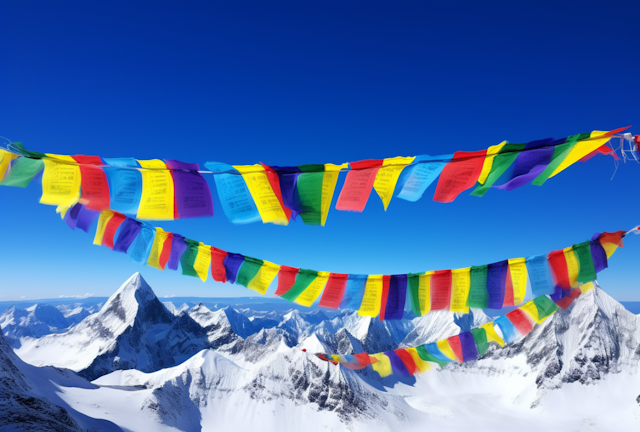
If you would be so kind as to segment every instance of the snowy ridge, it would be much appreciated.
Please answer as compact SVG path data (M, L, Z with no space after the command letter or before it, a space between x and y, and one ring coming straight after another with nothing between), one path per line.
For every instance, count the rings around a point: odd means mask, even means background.
M135 275L97 312L66 333L31 340L16 352L31 361L47 357L37 352L44 348L52 364L68 360L64 352L72 343L87 344L88 349L75 351L75 355L85 355L97 342L112 347L84 361L91 364L79 373L96 379L93 385L62 385L56 404L70 406L89 417L106 418L127 430L164 431L197 431L228 428L239 430L260 428L266 430L423 430L426 425L444 430L467 431L471 422L480 430L499 430L506 423L523 431L537 431L552 424L560 430L589 430L634 431L640 428L640 407L636 401L640 392L640 319L598 288L578 298L567 311L559 311L525 337L501 349L494 343L479 360L458 365L454 363L411 378L392 376L383 379L369 367L357 372L319 360L308 352L341 353L376 352L440 340L478 326L490 320L480 309L466 315L438 312L419 318L384 323L350 311L332 312L263 312L240 306L212 311L201 303L176 317L162 305L139 275ZM95 328L102 319L104 328L122 332L100 337Z

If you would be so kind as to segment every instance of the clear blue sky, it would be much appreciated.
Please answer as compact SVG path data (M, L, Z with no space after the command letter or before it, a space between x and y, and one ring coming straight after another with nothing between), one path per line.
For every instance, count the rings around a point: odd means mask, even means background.
M238 164L262 162L278 165L331 162L483 149L505 140L519 142L633 125L632 133L640 133L640 38L632 18L640 16L640 2L491 2L331 2L327 1L191 2L44 2L4 0L0 5L2 28L0 48L0 134L38 151L66 154L96 154L107 157L170 158L191 162L217 161ZM527 186L511 192L491 191L481 199L464 194L452 204L434 203L432 186L417 204L394 199L387 213L374 193L362 215L331 210L326 227L253 225L233 226L226 218L214 192L215 218L160 223L161 227L212 245L283 264L336 272L392 274L433 269L456 268L543 253L586 240L596 231L626 229L640 223L638 188L640 165L621 165L612 181L613 160L599 156L586 164L578 164L539 187ZM136 265L123 255L92 245L92 236L68 229L51 207L39 205L40 183L26 189L0 188L0 300L86 294L111 295L130 274L139 270L159 295L236 296L254 293L235 285L222 285ZM640 300L640 239L631 237L600 276L601 285L619 300Z

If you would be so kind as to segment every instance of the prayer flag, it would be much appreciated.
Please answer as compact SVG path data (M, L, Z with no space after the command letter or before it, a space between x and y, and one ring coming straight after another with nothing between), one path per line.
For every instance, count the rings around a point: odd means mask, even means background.
M444 367L450 361L446 361L438 358L431 353L425 349L426 345L423 346L419 346L415 348L417 353L423 361L428 362L432 362L437 363L440 367Z
M280 268L278 275L278 285L276 291L274 295L281 296L287 292L292 288L295 283L297 275L300 269L282 265Z
M324 165L304 165L299 167L302 172L298 175L297 179L296 188L302 211L299 213L303 221L307 225L311 225L320 226L322 219L322 194L324 174Z
M355 310L359 309L362 302L368 275L358 275L350 274L347 280L346 290L342 301L340 305L340 309L348 309Z
M154 241L155 233L156 231L149 225L143 224L139 232L131 246L130 258L131 260L140 264L144 264L148 259L149 254Z
M496 319L493 324L499 327L502 333L504 340L508 343L510 343L517 339L518 335L516 328L510 320L505 316L501 316Z
M577 279L580 269L580 264L574 252L572 247L563 249L563 251L567 265L569 280L571 287L577 287Z
M448 344L445 339L446 347L447 351L450 352L450 356L446 355L441 351L439 343L432 343L424 345L425 350L435 358L436 358L441 366L443 366L447 363L453 362L455 361L455 357Z
M260 162L264 169L271 187L283 210L288 221L290 221L291 217L291 209L287 208L284 203L282 193L279 176L277 172L269 166L265 165L264 163Z
M109 166L103 168L107 178L110 195L110 207L115 211L126 214L133 215L137 214L142 194L142 174L136 169L139 165L135 159L131 158L118 158L110 159L104 158L105 161Z
M257 208L263 223L272 223L280 225L288 225L289 221L277 197L272 188L264 168L260 164L245 166L234 166L235 169L239 171L244 179L255 204Z
M384 353L389 359L390 363L392 367L392 371L396 374L405 377L411 376L410 372L405 365L402 360L395 351L388 351Z
M577 281L584 283L589 282L597 278L596 272L591 252L591 241L587 241L573 246L573 250L578 262L579 271L577 277Z
M8 173L4 179L0 179L0 185L25 188L31 181L44 167L44 162L40 159L30 159L25 157L21 157L16 160Z
M463 361L463 357L461 343L458 335L450 337L445 341L447 341L454 355L457 362L462 363Z
M247 287L257 274L264 263L264 261L255 258L244 256L244 260L238 272L237 276L236 283L245 287Z
M495 309L501 309L503 306L505 295L505 290L508 268L508 260L506 260L487 265L487 281L486 285L489 298L488 303L488 308Z
M146 265L156 268L160 270L164 270L164 264L161 264L161 256L164 249L165 244L168 238L169 233L165 232L161 227L155 227L156 235L154 239L148 259Z
M488 308L488 304L489 298L487 290L487 283L488 265L483 265L470 267L470 274L469 307L485 309Z
M606 252L599 241L600 233L596 233L592 238L590 245L591 253L595 272L600 272L608 267L608 261Z
M222 207L225 214L230 221L235 224L244 224L256 222L261 220L261 216L251 195L244 179L238 170L229 165L220 163L208 162L204 165L215 174L214 179Z
M476 360L478 356L478 349L473 335L470 331L468 332L459 333L458 337L460 342L462 353L463 361L469 361Z
M174 184L172 176L165 163L157 158L152 160L137 160L142 168L141 172L142 176L142 192L137 215L138 219L153 220L174 220Z
M357 315L375 317L380 313L381 299L383 282L383 275L369 275L367 280L361 305Z
M186 250L187 246L186 242L184 237L178 234L173 233L173 237L171 247L170 255L169 259L167 263L168 268L172 270L177 270L182 256Z
M387 158L383 160L382 167L379 169L375 178L373 186L383 203L384 209L386 211L392 197L399 177L402 171L415 160L415 157L395 157L393 158Z
M294 301L301 306L310 307L316 300L319 296L327 282L331 273L319 271L316 277L307 287Z
M372 357L377 361L372 362L372 368L383 378L388 376L392 374L392 370L391 363L389 359L386 355L382 353L372 354L369 356Z
M313 270L303 269L299 269L295 282L291 288L281 295L281 297L291 302L296 300L310 285L318 276L318 272Z
M224 260L228 254L227 252L217 248L211 246L211 274L213 279L218 282L224 283L227 281L226 274L226 270L224 266Z
M199 277L199 276L195 268L196 259L199 251L199 242L184 237L186 248L180 259L180 263L182 270L182 275L190 276L195 277Z
M412 202L419 200L430 185L440 174L445 165L452 159L453 154L439 156L417 156L414 161L413 165L408 166L403 170L395 190L399 190L397 197Z
M453 159L443 168L438 182L433 200L440 202L453 202L459 194L468 189L474 186L480 175L483 167L485 157L487 149L479 151L473 152L463 152L461 151L454 153Z
M415 365L416 369L418 373L423 373L431 369L431 365L427 361L423 360L418 351L416 347L409 348L404 349L411 357Z
M383 160L364 160L366 161L352 162L350 165L352 170L348 172L341 192L336 205L336 210L346 211L363 212L374 184L378 171L383 164Z
M522 336L526 336L533 328L532 324L525 313L519 308L514 310L510 312L505 315L511 322Z
M488 348L488 344L487 333L484 328L480 327L480 328L471 329L471 333L473 337L478 351L478 355L482 355L486 352Z
M323 177L322 188L321 215L321 225L324 226L326 222L338 179L340 170L348 168L348 164L346 163L340 165L328 164L324 165L325 172Z
M127 218L120 227L117 239L114 245L113 250L117 252L128 253L130 247L133 242L140 232L141 228L141 223L133 219Z
M319 306L334 309L338 308L343 298L348 278L348 274L331 273L320 301Z
M492 321L481 326L480 328L484 329L486 333L488 342L494 342L498 343L501 347L503 347L505 343L503 339L497 334L494 328L494 323L493 325Z
M98 156L75 155L71 157L80 164L79 167L81 174L81 200L89 209L99 211L110 208L110 194L108 182L105 172L100 166L103 165L101 158Z
M240 254L234 253L229 252L224 259L223 264L225 268L226 272L226 279L231 283L236 283L237 274L240 268L244 261L244 256Z
M531 285L532 293L535 297L547 294L553 294L554 290L554 285L546 255L536 255L538 256L533 256L526 259L527 272Z
M623 247L623 241L624 231L616 231L618 232L611 233L605 232L600 235L599 240L606 253L607 259L611 257L618 247Z
M469 311L470 276L470 267L451 271L452 277L452 284L453 292L452 290L451 312L468 313Z
M517 258L515 259L509 259L508 261L513 291L513 305L519 305L523 303L526 292L527 280L528 273L527 275L526 258Z
M118 229L127 218L123 215L119 213L114 212L112 216L104 229L102 244L110 249L114 249L114 238L116 233Z
M194 269L196 272L198 277L204 282L206 282L208 276L210 263L211 263L211 247L200 242L198 246L198 250L194 264Z
M385 319L390 320L400 320L403 316L407 287L407 275L394 275L389 278L388 293L385 311Z
M405 349L397 349L393 351L398 357L402 362L408 372L409 375L413 375L419 370L411 354Z
M471 195L481 197L485 194L506 171L511 166L525 146L525 144L507 144L506 143L499 149L497 154L493 157L489 173L484 181L480 181L482 178L482 173L478 181L480 184L471 192ZM483 173L487 166L483 164ZM489 158L488 156L485 160Z
M267 261L263 261L263 264L254 278L248 283L248 288L258 292L263 295L265 294L268 288L280 270L280 266L271 262Z
M204 217L214 216L214 212L212 198L210 189L204 177L198 172L199 168L198 163L186 163L171 159L165 159L165 163L170 170L174 185L174 192L175 206L177 210L177 217L181 219L187 218Z
M103 210L100 214L96 231L93 243L95 245L101 246L103 242L104 233L107 225L110 220L114 215L113 211L107 210Z
M42 196L39 203L65 207L69 207L75 204L79 201L80 197L81 173L78 165L70 156L47 154L48 158L44 160L44 172L42 180Z
M451 291L452 275L451 270L443 270L441 271L436 271L430 276L431 306L431 310L445 310L449 309L451 298Z

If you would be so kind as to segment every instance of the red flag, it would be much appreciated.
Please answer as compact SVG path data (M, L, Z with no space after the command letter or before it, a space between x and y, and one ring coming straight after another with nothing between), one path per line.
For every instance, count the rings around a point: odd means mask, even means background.
M445 165L440 175L433 200L440 202L453 202L459 194L475 185L481 173L487 150L472 152L456 152L452 160Z

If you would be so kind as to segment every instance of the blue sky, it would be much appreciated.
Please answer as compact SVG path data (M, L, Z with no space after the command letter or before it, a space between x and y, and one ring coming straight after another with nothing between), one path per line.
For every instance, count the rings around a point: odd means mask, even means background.
M0 135L23 142L28 149L61 154L96 154L107 157L170 158L191 162L216 161L237 164L296 165L484 149L505 140L520 142L633 125L633 133L640 133L640 38L626 18L640 15L640 2L344 2L41 2L3 1L0 5L3 27L0 49ZM434 186L416 203L393 199L387 213L374 193L362 215L331 210L326 228L293 224L287 227L256 224L235 227L226 219L214 191L215 218L159 223L163 228L229 250L287 265L346 273L394 274L433 269L456 268L548 252L586 240L596 231L626 229L640 223L637 188L640 165L621 165L612 181L614 166L610 158L598 157L586 164L577 164L540 187L528 186L509 192L495 190L480 198L463 195L451 205L432 202ZM0 188L0 301L85 294L110 295L135 271L140 271L159 296L240 296L254 293L236 285L224 285L139 266L125 256L91 244L92 236L68 229L51 207L39 205L40 184L31 184L28 189ZM600 276L601 285L618 300L640 300L640 237L629 239Z

